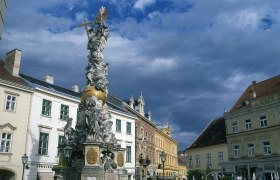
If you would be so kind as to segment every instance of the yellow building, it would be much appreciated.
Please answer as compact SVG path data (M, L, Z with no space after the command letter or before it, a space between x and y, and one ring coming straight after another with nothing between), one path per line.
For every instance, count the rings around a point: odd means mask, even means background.
M171 179L178 176L178 164L177 149L177 145L176 140L172 139L170 129L169 127L162 127L164 128L159 128L155 129L155 162L157 166L156 173L157 177L162 177L163 175L163 169L162 162L160 156L160 155L163 150L166 154L166 160L164 164L164 173L165 179Z
M21 57L21 51L16 49L7 53L5 61L0 61L0 104L1 108L0 113L0 143L1 141L0 150L0 171L1 179L9 179L14 180L21 179L23 166L21 157L24 155L26 148L26 143L28 123L30 109L30 105L32 90L27 84L19 75L19 69Z
M226 136L225 121L222 117L211 121L208 125L202 132L188 148L185 152L185 156L187 156L187 164L188 170L199 170L206 176L221 176L223 172L222 171L222 164L228 160L228 154Z
M186 180L187 178L187 165L186 167L187 163L187 157L185 156L178 155L178 180Z
M234 174L234 175L248 179L255 177L259 179L279 179L280 167L280 145L279 141L280 135L280 75L260 82L253 81L244 92L229 112L224 115L226 122L228 147L229 153L230 163L224 164L225 172Z

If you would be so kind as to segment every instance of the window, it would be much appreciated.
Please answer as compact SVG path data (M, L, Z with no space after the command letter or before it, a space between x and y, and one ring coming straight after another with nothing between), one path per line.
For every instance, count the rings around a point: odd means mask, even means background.
M255 156L255 153L254 144L251 143L247 145L248 158L249 157Z
M232 131L233 133L237 133L238 132L238 128L237 121L233 122L232 123Z
M43 98L42 111L42 115L49 116L51 115L51 108L52 102L48 100L44 99Z
M65 137L63 136L59 136L58 139L58 147L60 147L64 144L65 140ZM57 155L58 157L60 154L59 149Z
M266 116L264 115L265 116L260 116L260 127L263 128L268 126Z
M127 134L131 134L131 123L129 122L127 122L126 131Z
M8 95L6 97L6 103L5 110L14 112L16 107L16 96Z
M48 151L48 141L49 135L48 133L44 133L40 132L39 144L38 153L40 155L47 155Z
M121 132L121 120L117 119L116 122L116 132Z
M189 167L192 167L193 166L192 157L193 156L189 156L188 158L189 162Z
M200 166L200 156L198 155L195 156L196 162L196 166Z
M240 157L240 146L239 145L235 145L233 146L234 154L235 159L236 158Z
M264 143L263 141L263 151L264 155L271 155L271 146L269 141L265 141Z
M127 146L126 149L126 162L131 162L131 146Z
M252 129L252 126L251 121L252 120L249 119L245 120L245 130L247 131Z
M1 136L1 141L0 152L4 152L6 153L10 152L11 146L11 133L2 133Z
M206 155L206 161L207 165L210 165L211 163L211 154L209 153L207 154Z
M132 175L128 175L128 180L132 180Z
M60 119L66 120L67 118L68 120L69 114L69 106L61 104Z
M220 163L223 163L224 161L223 156L223 152L218 152L218 159Z

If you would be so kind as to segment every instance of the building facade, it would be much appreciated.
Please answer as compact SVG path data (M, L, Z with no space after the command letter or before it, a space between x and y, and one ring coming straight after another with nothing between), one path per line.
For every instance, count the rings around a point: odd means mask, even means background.
M156 171L156 175L161 178L164 176L164 179L173 179L178 176L178 167L177 144L175 140L171 138L171 131L169 126L163 126L165 127L160 127L156 129L155 130L155 163L157 168ZM166 159L164 163L164 175L163 173L163 164L160 155L163 150L166 154Z
M0 41L2 38L2 36L4 28L5 18L7 6L7 0L0 0Z
M187 157L187 166L188 170L199 170L203 172L205 176L222 176L223 172L222 165L223 163L228 161L228 151L227 146L226 135L225 120L222 118L218 118L211 121L208 125L202 132L188 148L185 152L185 156Z
M146 178L152 178L156 176L155 152L155 140L154 142L155 132L156 127L154 124L151 119L151 113L144 114L144 110L145 102L142 93L141 93L140 97L136 100L133 99L133 96L127 103L129 104L125 104L125 109L129 112L133 114L137 117L137 119L135 123L135 136L136 136L135 140L136 144L135 143L136 170L137 178L140 178L143 174L147 174L147 177L143 177ZM145 168L141 167L140 163L139 162L139 157L142 152L140 150L140 143L143 138L145 142L145 153L144 158L148 157L150 161L150 164Z
M280 133L280 75L257 83L254 80L251 85L247 88L229 112L224 115L226 121L227 137L230 162L224 164L225 173L226 172L243 178L250 179L254 177L260 179L279 179L280 167L280 145L279 141Z
M54 78L48 75L44 77L44 80L39 80L26 75L20 74L34 89L34 93L32 97L28 133L28 143L26 152L29 159L29 168L26 172L26 179L51 179L53 175L52 167L57 164L59 159L58 146L64 142L64 126L66 125L68 117L73 118L73 125L72 123L73 129L76 123L78 105L80 101L80 96L78 92L73 91L54 85Z
M183 155L178 154L178 180L186 180L187 178L187 157Z
M110 95L108 97L107 103L109 108L109 112L111 113L113 123L112 128L113 132L116 136L117 142L121 147L125 149L124 163L125 161L124 167L126 171L126 174L121 175L123 176L127 176L127 180L131 180L135 179L135 164L136 160L135 155L135 122L138 118L132 114L127 112L123 107L123 102L117 98Z
M19 75L20 64L21 58L21 50L16 49L7 53L5 61L0 61L0 107L1 105L0 115L0 178L12 180L21 179L23 172L23 166L21 158L26 151L26 144L27 130L29 121L30 105L31 98L33 91L28 85Z

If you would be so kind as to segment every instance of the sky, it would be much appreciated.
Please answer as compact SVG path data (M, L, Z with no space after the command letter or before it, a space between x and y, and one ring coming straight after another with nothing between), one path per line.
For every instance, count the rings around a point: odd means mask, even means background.
M110 35L104 51L104 60L109 63L109 92L121 99L129 99L132 95L136 100L142 91L145 101L145 112L152 111L152 121L158 126L168 124L172 130L172 135L181 150L189 146L211 120L222 116L225 110L229 110L234 104L242 93L254 80L261 81L280 74L280 1L272 0L261 1L257 0L133 0L50 0L46 1L30 0L8 0L3 36L0 42L0 59L4 59L6 52L16 48L22 50L21 73L40 79L50 73L55 79L55 84L69 89L74 84L78 84L80 88L85 87L85 68L87 64L87 38L84 28L76 28L83 20L92 21L102 5L108 9L110 19L106 23L110 29Z

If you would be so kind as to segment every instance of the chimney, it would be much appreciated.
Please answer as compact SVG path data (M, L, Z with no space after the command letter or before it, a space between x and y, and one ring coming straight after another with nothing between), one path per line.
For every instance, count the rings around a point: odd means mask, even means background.
M73 85L72 87L72 91L76 92L77 94L79 92L79 88L78 85Z
M43 79L44 81L50 84L54 84L54 77L50 75L46 75Z
M21 59L21 55L22 51L18 49L15 49L11 51L7 53L6 52L6 56L4 66L13 76L19 76L20 65Z

